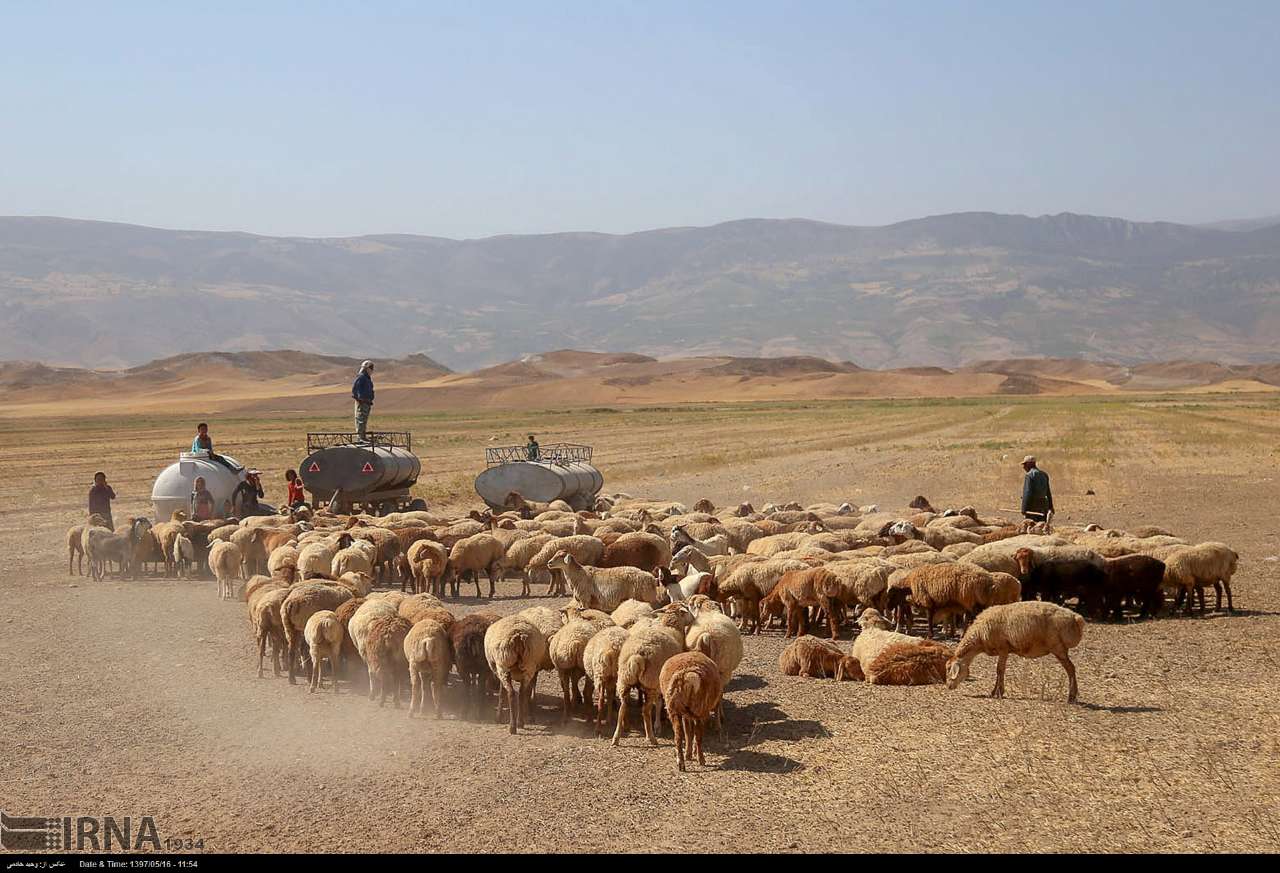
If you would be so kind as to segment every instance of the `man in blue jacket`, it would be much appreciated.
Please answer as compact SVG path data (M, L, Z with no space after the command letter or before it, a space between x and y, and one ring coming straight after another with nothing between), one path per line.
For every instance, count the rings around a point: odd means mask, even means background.
M1035 456L1027 455L1023 460L1022 464L1025 474L1021 508L1024 517L1039 522L1048 520L1054 509L1048 475L1038 468Z
M361 366L352 388L352 395L355 405L354 415L355 419L355 425L360 443L366 441L366 432L368 420L374 400L374 389L371 374L374 365L372 361L367 360L362 362Z

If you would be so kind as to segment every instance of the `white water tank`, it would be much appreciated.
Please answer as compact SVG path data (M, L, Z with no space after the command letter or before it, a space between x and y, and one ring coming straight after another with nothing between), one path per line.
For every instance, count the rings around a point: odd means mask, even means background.
M190 513L190 499L195 479L202 476L214 500L215 516L224 516L224 505L228 504L236 487L246 476L246 469L227 454L219 456L236 468L234 472L222 463L210 459L208 452L182 452L178 461L163 470L157 477L153 487L152 498L157 522L170 520L175 509Z

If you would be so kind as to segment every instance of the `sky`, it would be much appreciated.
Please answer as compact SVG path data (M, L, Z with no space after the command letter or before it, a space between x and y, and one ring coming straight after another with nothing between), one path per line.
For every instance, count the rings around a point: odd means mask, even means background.
M800 218L875 226L925 215L974 210L1031 214L1071 212L1190 223L1280 214L1280 51L1280 2L1065 2L857 2L713 2L323 3L73 3L0 1L0 214L65 216L169 227L305 236L416 233L458 238L578 230L621 232L757 217Z

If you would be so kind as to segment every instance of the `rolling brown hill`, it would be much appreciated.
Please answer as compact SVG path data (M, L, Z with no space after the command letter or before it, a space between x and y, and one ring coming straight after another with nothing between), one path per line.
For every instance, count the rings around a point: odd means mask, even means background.
M955 371L934 367L875 370L814 357L744 358L712 356L659 359L642 355L560 350L466 373L453 373L422 354L378 362L376 381L379 413L459 409L550 409L562 407L658 405L695 402L732 402L860 398L1099 394L1141 391L1280 391L1280 364L1225 366L1210 362L1176 361L1129 368L1102 362L1061 359L986 360ZM138 411L305 413L348 415L350 385L358 360L285 350L247 353L204 352L170 357L132 368L116 371L50 367L32 362L0 362L0 416L103 414Z

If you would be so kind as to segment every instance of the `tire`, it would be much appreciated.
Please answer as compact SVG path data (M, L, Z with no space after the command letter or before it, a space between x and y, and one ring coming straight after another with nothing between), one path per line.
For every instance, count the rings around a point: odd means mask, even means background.
M378 508L378 516L382 517L398 511L399 507L397 501L393 500L387 500L380 504Z
M408 507L408 511L425 511L429 508L427 502L421 498L416 498L411 501Z

